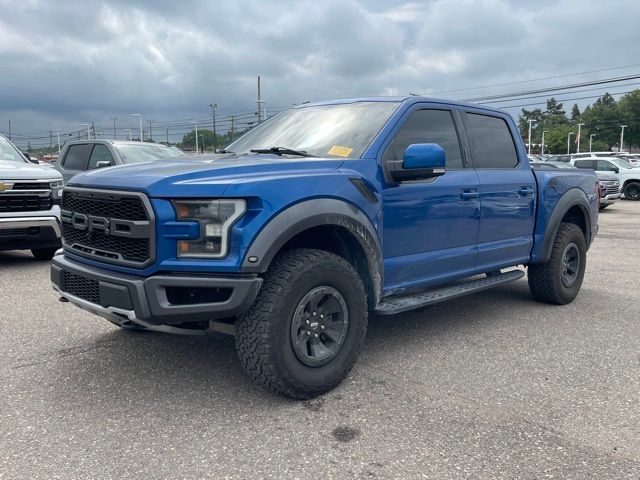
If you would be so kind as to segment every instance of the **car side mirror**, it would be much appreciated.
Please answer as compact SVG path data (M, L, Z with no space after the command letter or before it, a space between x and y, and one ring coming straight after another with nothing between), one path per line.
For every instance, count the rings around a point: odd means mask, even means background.
M96 168L103 168L112 166L110 161L98 161L96 164Z
M400 181L426 179L440 176L445 174L446 170L446 158L444 149L439 144L429 143L415 144L409 145L405 151L403 160L396 160L391 162L391 175L395 180Z
M615 173L618 174L620 170L618 169L620 168L615 167L611 170Z

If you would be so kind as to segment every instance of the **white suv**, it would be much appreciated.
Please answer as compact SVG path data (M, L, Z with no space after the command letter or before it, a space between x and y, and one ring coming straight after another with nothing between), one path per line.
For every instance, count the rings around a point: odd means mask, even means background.
M614 157L594 157L584 158L574 158L569 162L578 168L593 170L597 172L615 173L619 178L623 194L626 199L633 200L640 200L640 168L633 168L627 161Z

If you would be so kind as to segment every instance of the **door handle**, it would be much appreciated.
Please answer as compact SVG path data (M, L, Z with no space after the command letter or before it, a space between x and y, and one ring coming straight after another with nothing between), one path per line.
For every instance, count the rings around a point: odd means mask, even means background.
M530 196L532 193L533 195L533 187L528 186L524 186L520 188L518 192L520 196Z
M465 201L479 198L479 194L477 191L473 190L462 190L460 194L460 200Z

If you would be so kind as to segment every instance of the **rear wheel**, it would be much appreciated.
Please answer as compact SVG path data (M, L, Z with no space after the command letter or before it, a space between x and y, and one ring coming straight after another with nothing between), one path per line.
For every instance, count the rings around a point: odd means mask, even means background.
M329 391L342 381L355 363L365 337L367 321L366 294L361 280L354 268L342 258L321 250L297 249L285 252L276 258L265 276L264 283L253 305L236 323L236 346L240 360L246 372L254 381L281 394L298 399L310 398Z
M582 231L576 224L561 223L556 235L549 260L544 264L528 266L528 281L531 292L535 299L543 302L561 305L569 303L577 296L582 283L586 266L586 242Z
M630 182L625 185L623 192L626 199L630 200L634 200L636 201L640 200L640 182Z
M39 249L31 249L32 255L38 260L43 261L47 261L52 259L58 249L59 248L41 248Z

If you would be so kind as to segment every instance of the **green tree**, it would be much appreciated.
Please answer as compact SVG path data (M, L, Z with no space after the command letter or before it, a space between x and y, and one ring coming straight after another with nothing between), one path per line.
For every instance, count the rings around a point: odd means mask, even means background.
M625 133L625 145L636 147L640 146L640 90L636 89L620 98L618 105L618 109L621 121L621 125L626 123L627 127Z
M620 122L620 115L618 106L615 100L609 93L605 93L602 97L598 98L591 106L586 107L581 116L581 120L585 123L589 134L595 134L599 142L604 142L607 146L606 151L619 144Z
M577 103L573 105L571 113L571 120L573 123L577 123L580 121L581 113Z

